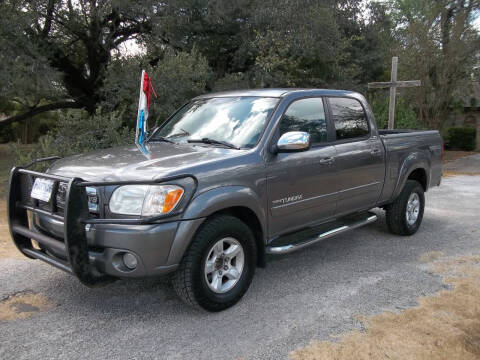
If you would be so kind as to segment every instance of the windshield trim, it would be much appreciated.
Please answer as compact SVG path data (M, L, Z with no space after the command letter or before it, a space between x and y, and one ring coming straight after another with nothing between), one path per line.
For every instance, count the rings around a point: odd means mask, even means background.
M257 95L251 96L237 96L231 95L233 96L216 96L206 97L202 96L201 98L196 97L185 103L180 107L173 113L158 127L154 131L148 138L147 142L158 132L171 121L174 116L186 106L197 100L211 99L220 98L270 98L278 100L270 115L266 119L264 127L256 143L251 147L239 147L239 151L245 149L250 150L256 148L262 139L269 124L279 105L282 101L282 97L272 96L261 96Z

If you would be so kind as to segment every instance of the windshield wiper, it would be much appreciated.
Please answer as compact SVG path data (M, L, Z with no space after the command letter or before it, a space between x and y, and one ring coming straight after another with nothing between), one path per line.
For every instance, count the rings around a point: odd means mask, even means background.
M201 143L218 145L222 145L227 147L230 148L239 150L240 148L228 142L217 140L209 138L204 138L200 139L188 139L187 142L190 143Z
M158 136L154 138L149 139L151 140L149 141L162 141L170 143L175 143L175 142L163 136Z

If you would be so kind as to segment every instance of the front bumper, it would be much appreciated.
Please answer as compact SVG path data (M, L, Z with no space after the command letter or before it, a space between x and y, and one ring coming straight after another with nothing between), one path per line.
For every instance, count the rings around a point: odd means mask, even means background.
M186 242L190 240L183 237L181 232L177 234L178 228L196 228L199 219L194 220L176 221L158 224L137 225L105 224L85 225L85 231L89 252L89 260L97 272L120 278L135 278L165 274L175 270L178 265L178 261L170 251L174 242ZM53 235L58 238L63 236L64 222L39 215L34 217L33 228L40 233ZM139 260L134 270L127 268L123 263L122 257L127 252L132 254ZM47 247L50 255L62 260L66 260L66 254Z
M87 182L77 178L71 178L31 171L24 168L13 168L10 175L8 199L8 214L9 228L14 242L20 251L28 257L42 260L76 276L83 284L91 286L107 281L114 277L142 277L164 274L175 270L188 243L203 219L167 221L161 216L138 219L117 219L93 218L89 212L85 187L91 186L115 185L110 182ZM39 177L53 180L55 190L60 182L68 182L63 214L55 213L55 196L51 196L50 202L47 207L40 207L38 201L30 197L30 190L34 180ZM135 268L128 268L123 261L123 256L126 252L135 256L137 263ZM189 174L170 178L160 179L151 183L165 182L187 177L193 178L196 185L196 179ZM37 241L38 247L31 241ZM179 214L171 214L172 217Z

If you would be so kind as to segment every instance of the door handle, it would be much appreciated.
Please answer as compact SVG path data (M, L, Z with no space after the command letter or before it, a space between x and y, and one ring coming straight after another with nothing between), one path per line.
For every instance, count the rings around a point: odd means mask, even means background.
M334 158L332 157L324 157L326 158L322 158L319 162L320 164L325 165L330 165L334 163Z
M374 155L379 155L381 154L381 150L379 148L375 148L371 150L371 154Z

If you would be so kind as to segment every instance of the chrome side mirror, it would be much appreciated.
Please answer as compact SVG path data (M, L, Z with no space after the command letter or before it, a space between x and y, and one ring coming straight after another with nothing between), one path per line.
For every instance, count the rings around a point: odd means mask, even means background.
M309 133L305 132L295 131L291 131L293 132L288 132L283 134L278 141L276 148L276 152L289 152L304 151L310 149L310 137Z

